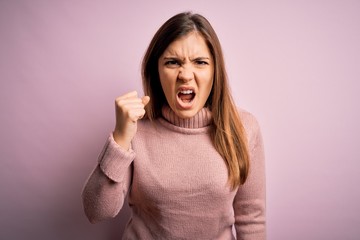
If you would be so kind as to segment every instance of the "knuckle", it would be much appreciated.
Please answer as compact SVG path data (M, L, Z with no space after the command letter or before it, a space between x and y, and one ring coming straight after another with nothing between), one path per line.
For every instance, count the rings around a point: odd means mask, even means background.
M126 105L125 101L121 99L117 101L116 100L116 105L117 107L122 109L126 109L127 106Z
M116 103L119 105L123 104L124 100L122 99L116 99Z

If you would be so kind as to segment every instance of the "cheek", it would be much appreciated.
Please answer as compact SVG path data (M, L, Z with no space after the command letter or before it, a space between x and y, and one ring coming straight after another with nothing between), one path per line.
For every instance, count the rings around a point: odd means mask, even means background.
M207 83L206 90L206 98L208 98L211 92L213 83L213 80L211 80Z
M173 92L174 84L171 77L171 74L168 73L163 71L164 72L159 72L160 81L163 91L165 94L165 96L169 97Z
M209 95L211 91L214 83L214 70L212 69L211 73L208 74L208 83L207 81L208 87L208 93Z
M208 100L210 96L213 85L213 79L207 79L207 81L205 82L203 82L203 87L202 87L203 89L202 93L201 98L205 105Z
M165 85L167 81L166 82L167 78L165 72L163 71L159 68L159 78L161 85L164 90L165 86Z
M203 75L202 81L198 84L201 84L202 85L202 89L204 89L204 94L209 94L212 88L213 83L213 79L211 75L211 78L207 73L204 77Z

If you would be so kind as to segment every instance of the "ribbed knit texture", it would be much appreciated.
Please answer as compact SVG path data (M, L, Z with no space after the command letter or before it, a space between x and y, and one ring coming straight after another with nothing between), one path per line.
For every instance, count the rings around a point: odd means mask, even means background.
M174 125L183 128L193 128L193 129L205 127L210 125L212 121L212 115L210 111L206 108L201 109L198 113L198 114L191 118L183 119L176 116L175 112L171 110L172 109L166 106L162 108L162 111L163 117L168 121Z
M124 234L123 239L168 239L234 239L231 226L235 225L237 239L265 239L265 176L263 148L261 134L256 119L250 114L244 111L240 111L240 115L247 133L249 144L251 163L250 173L247 182L234 191L230 190L226 165L224 161L214 148L209 135L209 131L212 127L211 113L205 108L192 118L188 119L179 119L170 108L166 107L162 111L163 117L152 123L147 120L138 121L138 131L132 142L132 150L126 152L116 144L111 134L108 139L103 150L99 156L99 163L85 185L83 192L83 200L85 212L90 220L94 222L117 215L123 204L125 196L129 193L129 203L132 209L132 215Z

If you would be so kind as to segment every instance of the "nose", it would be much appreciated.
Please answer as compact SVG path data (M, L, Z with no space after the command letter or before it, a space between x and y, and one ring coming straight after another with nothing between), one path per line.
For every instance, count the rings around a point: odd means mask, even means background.
M190 68L192 67L182 67L179 72L178 77L178 79L184 82L186 82L190 81L194 79L194 73L192 69Z

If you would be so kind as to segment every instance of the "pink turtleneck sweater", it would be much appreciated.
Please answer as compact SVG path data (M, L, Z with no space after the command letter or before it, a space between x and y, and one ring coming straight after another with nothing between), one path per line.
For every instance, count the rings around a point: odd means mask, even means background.
M94 222L116 216L122 207L126 194L130 194L128 200L132 211L132 215L126 227L123 239L169 240L174 239L234 239L231 226L235 226L237 239L258 240L265 240L265 179L264 158L262 138L257 121L250 113L240 110L240 115L248 137L251 164L248 178L245 184L231 192L227 183L228 177L227 168L223 159L214 148L210 139L209 132L211 125L211 113L205 108L191 119L180 119L168 108L163 108L163 117L152 123L147 120L138 121L138 131L132 142L132 148L127 152L115 143L111 133L99 157L99 161L95 169L89 178L83 190L83 201L85 212L90 221Z

